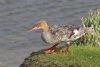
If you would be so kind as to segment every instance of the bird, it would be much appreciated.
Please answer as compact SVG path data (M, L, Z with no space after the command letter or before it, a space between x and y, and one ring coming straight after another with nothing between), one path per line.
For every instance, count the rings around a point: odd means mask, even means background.
M55 52L56 49L59 44L63 42L65 43L65 47L63 53L68 52L70 44L70 42L71 42L78 39L84 35L86 35L84 34L90 30L90 28L88 27L84 27L76 25L69 25L61 24L53 25L49 27L48 23L46 23L48 22L42 19L40 20L39 20L34 24L33 24L31 28L28 29L28 33L29 32L36 30L41 30L41 39L47 44L53 45L52 46L46 49L44 49L45 54L46 53L50 53Z

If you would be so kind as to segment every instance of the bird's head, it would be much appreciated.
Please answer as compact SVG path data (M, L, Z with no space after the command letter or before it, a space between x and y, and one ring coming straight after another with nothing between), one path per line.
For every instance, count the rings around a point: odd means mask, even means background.
M36 30L40 30L45 31L43 30L48 30L48 26L47 22L43 20L40 20L36 22L28 31L29 32Z

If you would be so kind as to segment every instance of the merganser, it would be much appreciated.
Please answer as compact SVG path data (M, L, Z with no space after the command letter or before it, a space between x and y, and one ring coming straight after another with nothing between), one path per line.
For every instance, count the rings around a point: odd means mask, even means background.
M38 21L33 25L31 29L28 30L28 32L30 32L34 30L38 30L38 29L42 31L41 36L42 40L46 43L54 46L51 47L46 49L44 49L45 54L46 53L49 53L54 52L56 48L58 45L59 44L62 42L65 42L67 47L65 49L64 47L64 52L67 52L68 51L70 42L75 40L78 39L84 35L85 35L85 33L89 31L89 28L87 27L78 26L72 25L63 25L65 24L59 25L54 25L50 27L48 26L47 22L43 20L40 20Z

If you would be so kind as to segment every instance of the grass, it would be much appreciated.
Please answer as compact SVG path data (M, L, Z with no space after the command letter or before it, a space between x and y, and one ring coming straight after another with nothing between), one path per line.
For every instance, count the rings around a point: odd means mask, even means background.
M91 11L91 9L87 16L83 17L82 17L81 21L83 25L83 26L88 27L93 27L93 29L90 33L85 35L84 38L83 38L85 43L88 43L94 45L99 45L100 47L100 9L96 9L98 10ZM91 35L91 33L92 33L92 34Z
M100 33L100 25L99 27L100 23L100 9L96 9L98 10L92 11L90 9L90 11L87 16L83 17L82 17L81 21L82 20L83 25L87 26L85 27L93 26L95 32Z
M29 67L30 67L31 64L35 65L35 66L37 66L37 67L41 67L41 64L43 67L48 67L48 65L51 65L50 67L56 67L59 66L59 67L69 67L69 65L74 65L76 64L82 67L100 67L100 47L97 47L97 46L94 47L93 46L71 46L70 51L67 53L62 55L61 54L57 54L58 53L44 54L40 52L32 53L31 56L24 61L24 64L29 65ZM58 66L52 66L54 64ZM68 65L66 66L66 65ZM28 67L28 66L27 66ZM78 66L77 66L78 67Z

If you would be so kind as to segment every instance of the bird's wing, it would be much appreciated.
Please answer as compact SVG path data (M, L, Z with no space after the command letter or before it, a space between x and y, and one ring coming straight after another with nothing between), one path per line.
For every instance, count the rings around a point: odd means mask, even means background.
M72 27L69 25L55 25L51 27L50 30L52 34L53 34L55 38L59 38L60 40L65 37L63 36L66 36L68 38L72 35L73 31Z
M57 25L51 26L50 30L53 35L55 39L62 40L63 41L67 39L71 39L72 37L75 33L72 31L76 29L78 30L80 27L81 26L69 25L65 25L61 24L63 25Z

